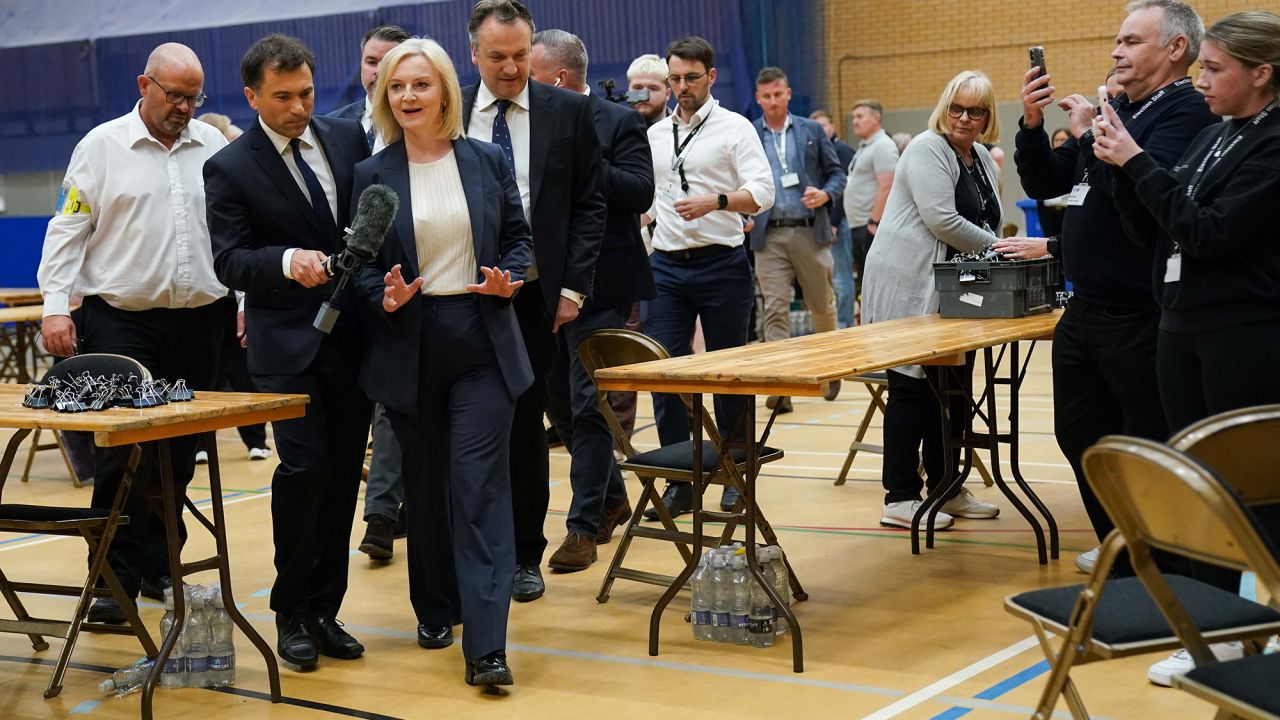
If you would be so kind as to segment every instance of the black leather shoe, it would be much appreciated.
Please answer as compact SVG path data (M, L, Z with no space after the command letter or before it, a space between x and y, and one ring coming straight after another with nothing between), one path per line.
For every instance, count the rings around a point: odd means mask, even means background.
M454 638L451 626L434 626L420 623L417 628L417 642L420 647L427 649L439 649L448 647L453 644Z
M480 685L492 686L497 685L513 685L513 677L510 669L507 665L505 651L496 651L478 659L467 663L465 677L467 684L475 686Z
M519 602L529 602L542 597L545 591L545 585L539 567L535 565L517 565L512 588L512 598Z
M338 659L356 659L364 653L364 646L342 628L342 623L332 616L320 616L306 619L306 629L314 639L317 648L320 653L326 656Z
M393 557L394 547L394 524L392 520L382 515L371 515L367 521L367 528L364 536L357 549L375 560L389 560Z
M87 615L87 621L93 623L122 624L126 622L126 617L117 601L112 598L99 598L92 604Z
M720 503L721 510L725 512L732 512L740 496L738 489L733 486L725 486L722 492Z
M315 641L309 633L302 616L290 616L277 614L276 623L278 634L277 650L281 659L304 670L313 669L318 659Z
M661 500L673 519L681 515L692 511L692 488L689 483L668 483ZM652 521L658 520L658 514L655 508L650 507L644 511L644 519Z
M140 584L140 594L144 597L163 602L165 589L172 587L172 578L167 574L156 578L144 578Z

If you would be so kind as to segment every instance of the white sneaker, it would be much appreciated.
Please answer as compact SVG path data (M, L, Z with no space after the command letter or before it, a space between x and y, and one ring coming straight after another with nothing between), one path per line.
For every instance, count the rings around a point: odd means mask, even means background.
M250 448L248 451L248 456L249 460L264 460L270 458L273 454L272 449L265 447L259 448Z
M204 450L201 450L196 453L195 458L195 464L200 465L207 464L209 459L208 453Z
M971 519L991 519L997 517L999 513L999 507L993 504L980 501L966 488L962 488L959 494L943 504L942 511L956 517Z
M1081 572L1088 574L1092 573L1098 559L1100 552L1100 545L1091 550L1077 555L1074 561L1077 569Z
M1166 687L1172 687L1173 678L1182 676L1195 668L1195 663L1186 649L1179 649L1168 658L1152 665L1148 670L1147 677L1152 683ZM1220 662L1239 659L1243 657L1243 647L1240 641L1210 644L1210 649Z
M912 519L923 501L917 500L888 503L884 507L880 523L883 525L900 527L910 529L912 525ZM954 519L950 514L940 511L936 516L934 526L936 530L946 529L953 525ZM927 516L920 521L923 528L927 523Z

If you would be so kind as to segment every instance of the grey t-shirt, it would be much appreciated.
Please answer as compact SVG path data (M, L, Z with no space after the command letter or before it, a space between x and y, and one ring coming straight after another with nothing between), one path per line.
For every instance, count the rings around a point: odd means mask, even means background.
M883 173L894 171L899 157L896 145L884 130L881 129L860 144L848 173L848 180L844 197L844 205L850 228L866 225L870 219L878 187L877 176Z

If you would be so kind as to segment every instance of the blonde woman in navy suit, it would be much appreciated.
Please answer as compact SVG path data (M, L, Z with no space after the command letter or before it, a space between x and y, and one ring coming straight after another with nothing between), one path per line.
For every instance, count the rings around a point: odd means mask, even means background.
M532 243L513 176L498 146L467 139L463 130L459 84L450 58L434 40L410 39L388 53L379 68L372 116L389 147L356 167L353 199L368 185L381 182L399 194L400 208L376 262L361 273L361 295L375 316L361 384L371 398L384 405L402 447L409 550L410 594L418 622L418 642L423 648L444 648L453 642L452 625L463 621L467 683L475 685L505 685L513 683L505 655L506 628L515 558L507 446L515 399L534 381L510 300L531 261Z

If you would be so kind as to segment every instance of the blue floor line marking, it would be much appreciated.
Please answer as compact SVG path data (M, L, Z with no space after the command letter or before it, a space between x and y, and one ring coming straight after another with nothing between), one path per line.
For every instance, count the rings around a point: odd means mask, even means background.
M100 701L92 700L88 700L80 702L69 711L69 714L74 715L87 714L91 712L101 704Z
M1048 661L1043 660L1007 678L975 695L974 699L985 700L993 700L1027 683L1045 673L1050 669ZM953 707L934 716L929 720L954 720L972 712L971 708Z
M1242 573L1240 591L1240 596L1253 602L1257 602L1256 575L1251 572Z
M249 596L253 598L258 598L269 597L271 590L270 588L265 588L254 592Z

